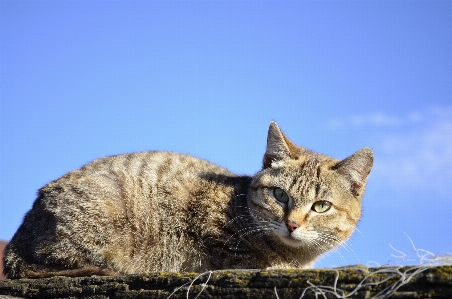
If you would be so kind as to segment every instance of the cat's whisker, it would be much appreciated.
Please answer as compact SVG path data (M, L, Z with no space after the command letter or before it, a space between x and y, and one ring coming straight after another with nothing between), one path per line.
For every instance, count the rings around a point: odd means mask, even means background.
M345 248L347 251L348 252L355 257L358 261L359 264L360 262L360 260L358 256L350 245L347 244L347 242L343 242L345 243L341 244L341 247ZM338 249L339 251L339 246ZM347 249L348 247L348 251Z
M335 248L331 251L334 253L340 256L341 260L345 263L346 263L346 260L344 256L340 250L340 248Z
M238 236L238 238L239 238L245 235L250 235L246 233L250 231L252 231L260 230L260 229L264 230L265 229L269 229L265 227L258 227L250 225L250 226L245 227L239 230L233 234L224 242L223 247L233 238ZM245 231L245 234L242 234L243 231Z
M242 238L247 236L248 235L258 232L264 232L271 229L263 227L260 227L249 231L244 234L243 233L240 237ZM237 244L234 249L236 255L238 247L242 241L240 238Z
M233 218L229 221L223 225L223 228L229 225L233 222L239 219L244 218L245 218L245 219L249 217L248 215L241 215L237 216Z
M239 239L242 235L240 234L244 231L248 231L256 229L257 228L253 225L254 226L248 226L241 229L237 231L233 234L224 242L223 247L224 248L229 241L234 238L238 236Z
M258 221L260 224L269 223L270 221L265 219L265 218L258 216L260 215L249 214L247 215L242 215L235 217L226 224L226 225L231 223L239 219L244 218L246 219L247 218L252 221L254 220L253 217L258 219Z
M236 198L244 196L246 197L248 195L245 193L242 193L238 194L232 197L235 198Z
M352 255L356 257L359 262L359 258L356 254L351 246L346 242L345 242L337 237L331 233L326 233L321 235L324 237L319 239L323 242L327 241L330 242L330 241L334 242L334 246L338 246L340 247L336 247L333 251L341 256L342 260L346 263L345 258L340 251L340 248L343 248Z

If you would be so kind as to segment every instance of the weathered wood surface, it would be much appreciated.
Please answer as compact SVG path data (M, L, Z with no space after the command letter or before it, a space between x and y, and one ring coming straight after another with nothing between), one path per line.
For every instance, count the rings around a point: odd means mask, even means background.
M30 298L172 298L316 298L452 298L452 265L436 267L405 267L399 268L393 267L367 268L363 266L357 266L333 269L294 270L226 270L209 272L201 274L195 273L158 273L112 277L102 277L98 276L77 278L57 277L42 279L0 280L0 298L11 298L15 297Z

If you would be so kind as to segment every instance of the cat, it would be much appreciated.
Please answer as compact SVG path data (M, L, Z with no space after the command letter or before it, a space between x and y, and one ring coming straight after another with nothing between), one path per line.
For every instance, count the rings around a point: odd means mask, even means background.
M34 278L57 276L119 275L166 271L175 272L188 271L201 272L221 269L310 268L321 255L343 244L352 234L361 216L362 199L367 179L373 164L373 151L367 147L340 161L295 145L282 132L275 122L270 123L262 169L253 176L240 176L212 163L184 154L151 151L119 155L98 159L51 182L39 190L37 198L5 250L4 273L10 278Z
M4 249L6 246L7 242L0 240L0 280L5 279L6 279L6 276L3 275L3 257Z

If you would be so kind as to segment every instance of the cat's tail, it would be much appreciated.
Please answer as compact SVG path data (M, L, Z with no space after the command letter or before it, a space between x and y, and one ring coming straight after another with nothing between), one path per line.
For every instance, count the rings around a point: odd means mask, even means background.
M27 278L42 278L56 276L68 276L72 277L96 275L107 276L111 276L120 275L116 271L106 267L106 263L97 263L87 258L77 260L80 247L70 248L67 243L56 238L56 232L57 221L53 215L44 209L44 205L38 202L34 204L34 208L26 214L25 219L9 243L5 247L3 259L3 276L10 279Z
M3 260L4 266L3 272L5 277L10 279L29 278L44 278L56 276L80 277L93 275L106 276L114 276L122 274L110 269L94 266L89 266L73 269L68 269L57 267L35 264L27 264L15 251L14 244L9 243L6 248Z

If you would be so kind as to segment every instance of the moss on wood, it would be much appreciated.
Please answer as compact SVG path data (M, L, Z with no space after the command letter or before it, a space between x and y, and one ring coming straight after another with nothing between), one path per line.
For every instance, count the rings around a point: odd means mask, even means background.
M385 298L389 297L394 298L452 298L452 266L431 267L425 266L367 268L363 266L355 266L346 268L301 270L297 269L281 270L224 270L202 273L170 273L166 272L112 277L102 277L98 276L74 278L56 277L45 279L34 279L4 280L0 281L0 298L7 296L29 298L175 298L196 298L264 298L323 298L322 293L327 298L337 298L341 296L350 296L347 298Z

